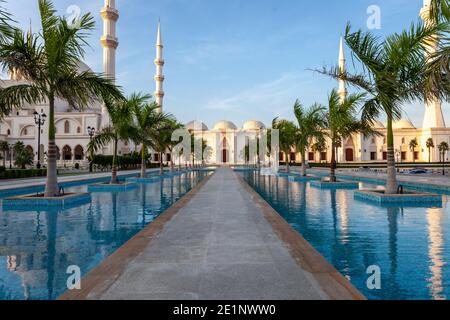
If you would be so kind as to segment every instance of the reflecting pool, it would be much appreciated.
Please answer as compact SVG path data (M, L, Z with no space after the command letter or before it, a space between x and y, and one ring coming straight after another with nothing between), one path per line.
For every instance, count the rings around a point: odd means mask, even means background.
M209 173L205 172L189 172L180 176L176 176L151 184L140 185L135 189L126 192L112 193L92 193L92 199L90 203L70 209L45 211L19 210L3 210L0 205L0 300L21 299L55 299L66 290L67 267L74 265L79 266L83 274L87 273L137 233L191 189ZM66 188L66 192L87 192L87 184Z
M245 173L244 178L282 217L308 241L356 287L369 299L418 299L422 300L450 298L450 197L444 195L442 207L421 208L401 207L382 208L372 204L354 200L354 190L322 190L313 188L306 182L289 182L288 178L262 176L258 173ZM369 290L367 284L368 277L367 268L374 265L381 267L381 290ZM380 186L361 184L365 188L374 188Z

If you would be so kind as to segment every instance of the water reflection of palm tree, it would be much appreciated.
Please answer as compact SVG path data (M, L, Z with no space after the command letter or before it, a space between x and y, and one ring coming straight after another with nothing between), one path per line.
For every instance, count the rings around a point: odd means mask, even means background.
M395 293L401 292L396 280L396 276L398 267L398 221L399 215L403 215L403 208L395 207L388 207L387 210L388 223L389 233L389 249L390 269L389 282L391 286L390 292Z
M47 235L47 267L46 265L47 273L47 287L48 299L51 300L54 298L54 285L55 271L56 249L57 225L58 211L46 211Z

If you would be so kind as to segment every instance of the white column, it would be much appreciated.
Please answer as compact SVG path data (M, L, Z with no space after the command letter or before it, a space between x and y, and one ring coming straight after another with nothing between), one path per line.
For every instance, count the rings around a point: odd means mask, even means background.
M161 33L161 27L159 22L158 24L157 38L156 45L156 58L154 61L156 68L156 73L154 78L156 86L155 94L155 100L159 107L159 112L162 112L163 108L163 100L165 94L163 88L163 83L165 78L163 72L163 67L165 62L163 58L163 45Z
M432 128L446 128L445 121L443 115L441 101L437 97L425 102L425 111L423 124L423 128L427 129ZM424 6L420 12L420 16L424 22L428 25L432 24L433 22L430 16L430 12L431 0L424 0ZM429 60L437 50L438 46L438 38L436 37L427 43L427 49L426 56Z
M343 40L342 36L340 40L339 61L339 71L342 75L346 70L346 64L344 48ZM338 93L341 101L342 102L346 99L347 93L346 85L345 81L341 78L340 80L339 78L339 89Z
M104 23L103 26L103 35L100 40L101 44L103 48L103 71L105 75L115 81L116 73L116 51L118 47L119 43L116 34L116 24L119 18L119 13L115 6L115 0L105 0L104 5L100 12ZM109 125L109 116L107 111L104 106L102 109L102 121L101 126L103 127Z

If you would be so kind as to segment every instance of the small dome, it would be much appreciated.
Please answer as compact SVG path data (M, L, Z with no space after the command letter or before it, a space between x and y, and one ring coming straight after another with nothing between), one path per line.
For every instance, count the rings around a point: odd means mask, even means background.
M214 125L214 130L237 130L237 127L233 123L229 121L224 120L219 122Z
M383 123L377 120L375 120L372 124L372 128L375 129L384 129L385 127Z
M200 131L207 131L209 130L207 126L202 122L200 121L195 120L186 124L185 127L187 130Z
M247 130L249 131L254 130L258 130L265 129L266 128L264 124L262 122L254 120L249 120L251 121L246 121L243 126L243 130Z
M410 120L404 119L402 119L393 123L393 129L416 129L416 128L412 123Z

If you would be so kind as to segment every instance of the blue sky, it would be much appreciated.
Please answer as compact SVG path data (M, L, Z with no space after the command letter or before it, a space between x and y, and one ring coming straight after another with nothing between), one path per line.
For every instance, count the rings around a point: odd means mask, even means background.
M367 9L372 4L381 8L381 29L375 32L381 36L402 29L417 19L423 0L317 0L313 1L291 0L116 0L120 15L118 34L120 45L117 55L117 80L127 93L138 91L149 93L154 91L154 64L157 17L161 18L166 62L165 71L165 111L172 112L183 122L195 119L202 120L210 126L218 120L227 119L235 122L239 126L247 119L257 119L269 124L275 116L292 118L292 105L297 98L307 106L317 101L325 104L328 93L337 83L306 69L337 64L339 38L349 20L355 28L367 29L366 22L368 18ZM54 4L63 16L70 5L78 5L83 13L91 11L97 21L96 29L92 34L85 61L95 71L102 72L102 50L98 40L102 32L102 25L99 12L104 0L54 0ZM6 6L23 27L28 27L30 18L35 31L39 29L37 9L37 0L8 0ZM418 103L404 108L408 117L418 126L422 125L423 107ZM447 123L450 123L450 112L447 104L445 110ZM351 58L347 50L348 65L351 66Z

